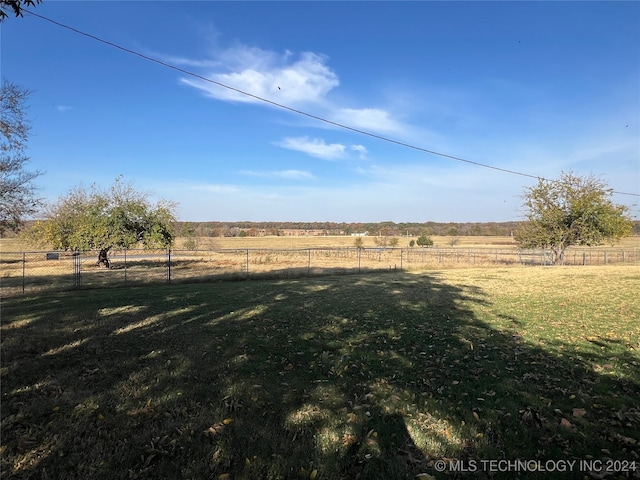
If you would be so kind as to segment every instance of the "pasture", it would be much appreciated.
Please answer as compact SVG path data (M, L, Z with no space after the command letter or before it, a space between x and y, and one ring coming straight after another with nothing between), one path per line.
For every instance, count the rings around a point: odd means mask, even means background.
M478 468L474 471L438 472L439 462L510 459L585 461L564 472L520 472L519 478L640 478L640 270L637 265L593 267L478 268L283 279L78 290L8 297L2 300L1 350L2 412L1 476L5 478L94 479L130 478L295 479L515 478L514 472Z
M136 249L110 251L111 269L96 267L97 251L80 252L76 255L66 252L29 251L29 246L16 239L0 239L0 291L3 296L82 287L89 288L171 282L186 282L257 278L294 278L309 276L395 270L418 271L433 269L504 267L547 265L551 260L550 252L542 250L519 250L511 237L434 237L433 248L409 247L409 237L396 238L399 247L391 248L377 247L375 237L357 237L364 242L363 248L355 248L355 237L258 237L212 238L202 237L195 239L178 238L173 249L152 251ZM613 246L568 248L564 261L566 265L579 265L640 264L640 237L631 237Z
M354 247L355 238L362 238L364 247L376 247L375 236L358 237L346 236L267 236L263 237L195 237L198 250L219 249L244 249L249 248L282 249L328 248ZM464 248L509 248L516 249L517 245L513 238L508 236L431 236L435 247L449 247L453 243L455 247ZM19 238L1 238L0 243L0 252L21 252L34 250L33 246L27 244ZM623 239L614 246L627 249L640 248L640 236L632 236ZM406 248L411 240L417 241L417 237L404 237L398 237L398 247ZM177 237L175 249L185 249L185 244L189 239L185 237ZM605 245L597 248L606 248L611 246Z

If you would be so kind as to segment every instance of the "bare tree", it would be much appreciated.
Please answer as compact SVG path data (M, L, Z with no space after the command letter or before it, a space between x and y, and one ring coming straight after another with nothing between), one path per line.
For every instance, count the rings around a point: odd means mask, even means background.
M29 90L4 80L0 88L0 236L7 230L17 232L24 223L25 218L35 213L41 205L41 199L36 196L36 188L32 180L41 175L41 171L26 171L25 167L29 160L25 153L30 126L26 117L27 101L30 94Z

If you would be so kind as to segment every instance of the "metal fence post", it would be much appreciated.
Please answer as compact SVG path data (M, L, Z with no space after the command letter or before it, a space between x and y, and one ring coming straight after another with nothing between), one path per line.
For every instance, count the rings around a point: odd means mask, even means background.
M249 249L246 249L246 275L248 278L249 274Z
M74 279L74 287L76 288L80 287L81 283L81 255L79 251L75 251L73 255Z
M167 252L167 279L169 283L171 280L171 251L170 248Z
M308 261L307 274L310 274L311 255L311 248L309 248L308 253Z
M26 265L26 254L27 253L23 252L22 257L22 292L24 295L25 291L25 277L26 271L25 273Z

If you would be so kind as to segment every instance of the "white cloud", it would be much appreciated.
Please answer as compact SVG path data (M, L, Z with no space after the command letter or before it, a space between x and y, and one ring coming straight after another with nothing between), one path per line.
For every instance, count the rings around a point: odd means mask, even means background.
M287 137L280 141L275 143L275 145L288 149L302 152L314 157L326 160L336 160L345 157L346 146L338 143L328 144L322 139L310 139L306 137Z
M303 52L296 60L288 50L283 55L253 47L240 46L218 52L215 59L210 61L199 61L179 58L182 64L195 66L212 67L202 75L218 83L234 88L230 89L193 77L182 77L180 82L203 91L206 95L220 100L255 103L261 101L256 96L289 106L297 106L321 101L339 82L337 75L326 65L326 57L310 52ZM247 96L236 90L245 92L255 96Z
M164 62L178 66L184 66L200 68L215 68L221 66L221 62L217 60L206 60L193 59L185 57L179 56L164 55L164 54L153 53L149 55L156 57L160 57Z
M223 101L268 105L263 99L288 107L304 110L308 105L314 105L314 115L354 128L377 134L415 135L421 139L425 136L401 121L389 110L377 107L353 108L342 107L333 103L328 97L331 91L340 85L339 76L327 65L328 57L314 52L295 54L288 50L281 53L240 44L226 49L218 48L211 59L193 59L177 56L160 56L169 63L199 68L198 74L210 81L191 76L180 77L181 83L198 89L208 97ZM315 127L327 127L322 124L314 123Z
M66 105L56 105L56 109L60 112L64 112L72 109L73 107Z
M352 145L351 144L350 149L358 152L359 154L359 158L361 159L365 159L368 152L366 148L362 145Z
M333 121L362 130L374 132L395 133L401 132L403 128L402 124L391 117L390 113L385 110L377 108L365 108L359 109L343 108L336 111L333 116Z
M271 178L297 179L310 179L315 178L310 172L292 169L287 170L275 171L263 171L245 170L238 172L243 175L260 177Z

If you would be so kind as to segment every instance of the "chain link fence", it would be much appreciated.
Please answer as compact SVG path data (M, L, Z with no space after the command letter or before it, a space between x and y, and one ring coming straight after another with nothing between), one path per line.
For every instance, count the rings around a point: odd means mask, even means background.
M471 267L551 265L552 253L544 250L486 249L453 248L317 248L295 249L230 249L208 250L112 250L109 255L110 267L98 266L98 251L74 252L9 252L0 254L0 291L4 296L46 290L81 288L98 288L127 285L144 285L149 283L257 278L287 278L315 275L356 273L366 271L437 269ZM640 250L636 247L629 249L572 249L566 252L563 265L639 264Z

